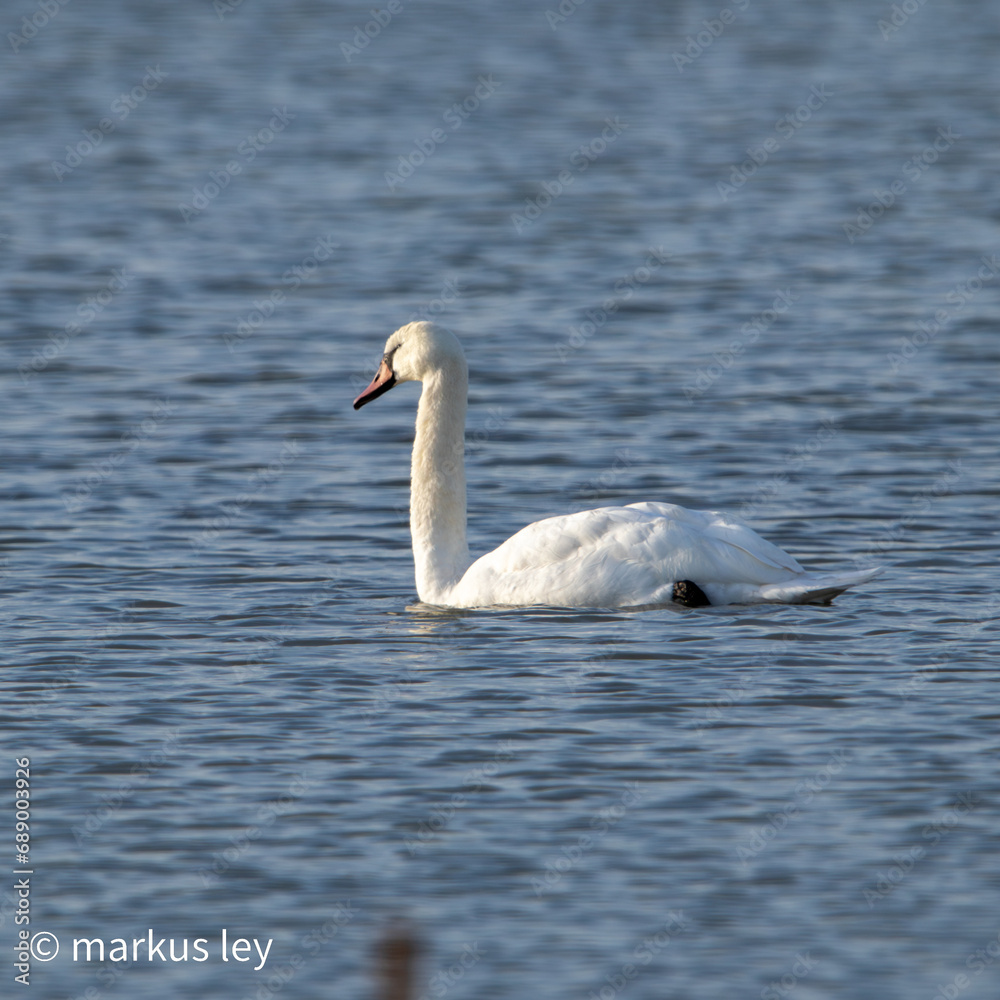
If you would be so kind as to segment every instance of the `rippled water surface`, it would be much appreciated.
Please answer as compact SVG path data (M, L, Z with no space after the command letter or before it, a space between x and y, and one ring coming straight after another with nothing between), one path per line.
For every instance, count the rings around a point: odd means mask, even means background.
M5 787L20 757L31 758L30 931L57 934L60 954L31 964L32 997L372 997L372 947L389 919L409 920L423 944L415 997L871 1000L998 995L997 425L1000 417L997 176L998 10L995 4L742 3L455 3L223 2L42 4L20 0L4 8L0 238L4 476L1 490ZM415 386L351 411L390 331L414 317L436 317L460 334L472 368L467 450L471 547L483 553L532 519L597 505L651 499L732 510L814 569L886 565L885 576L826 607L739 607L593 612L544 609L447 613L417 604L405 514ZM0 885L4 996L15 973L17 875ZM73 959L73 938L144 939L128 961ZM265 963L222 960L222 933L272 943ZM147 954L158 939L207 942L204 962ZM3 863L16 871L11 795L5 796Z

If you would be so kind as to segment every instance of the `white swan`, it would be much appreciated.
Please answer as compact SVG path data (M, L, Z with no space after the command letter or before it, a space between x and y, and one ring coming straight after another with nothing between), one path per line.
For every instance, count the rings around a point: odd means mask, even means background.
M426 321L400 327L387 341L381 364L372 382L353 402L356 410L405 380L424 382L418 406L412 458L410 520L417 590L422 603L459 608L496 606L629 607L677 602L690 605L744 603L825 603L849 587L872 578L880 569L828 574L808 574L794 558L762 538L736 518L722 513L693 511L668 503L644 502L547 518L527 526L489 553L472 562L466 541L466 490L464 466L464 433L469 372L461 345L452 333Z

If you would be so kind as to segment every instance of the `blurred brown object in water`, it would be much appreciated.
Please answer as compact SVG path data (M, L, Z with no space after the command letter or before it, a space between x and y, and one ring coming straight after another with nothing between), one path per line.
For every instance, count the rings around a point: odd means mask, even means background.
M419 950L417 941L410 927L406 924L398 923L388 928L378 946L378 958L380 985L378 1000L412 1000L416 960Z

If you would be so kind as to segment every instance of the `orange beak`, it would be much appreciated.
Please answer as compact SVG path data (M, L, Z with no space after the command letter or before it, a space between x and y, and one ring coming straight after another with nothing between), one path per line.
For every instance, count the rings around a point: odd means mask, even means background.
M395 385L396 381L394 373L384 358L383 359L376 374L368 387L353 401L353 406L356 410L385 393Z

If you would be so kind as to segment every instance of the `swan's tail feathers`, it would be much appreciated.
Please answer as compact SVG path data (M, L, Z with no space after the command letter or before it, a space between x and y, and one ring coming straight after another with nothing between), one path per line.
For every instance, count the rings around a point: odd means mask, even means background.
M884 572L881 566L869 570L823 574L804 574L796 579L763 586L760 591L762 600L766 602L803 604L827 604L840 594L849 588L866 582Z

